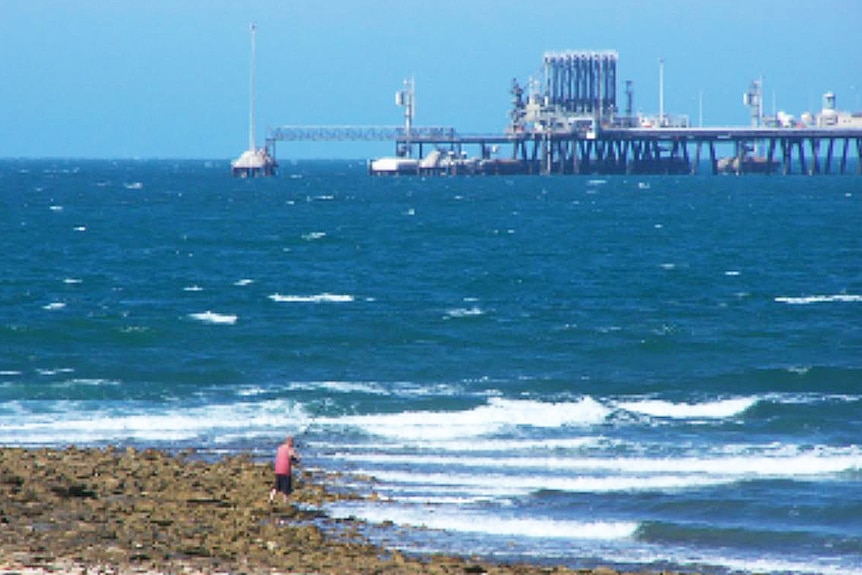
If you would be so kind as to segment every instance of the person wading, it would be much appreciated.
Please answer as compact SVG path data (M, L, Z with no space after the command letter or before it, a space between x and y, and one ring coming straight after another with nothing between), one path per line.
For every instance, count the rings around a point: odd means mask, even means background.
M277 492L282 493L283 500L286 502L288 497L292 491L292 464L300 462L300 458L294 447L294 440L292 436L288 436L283 443L277 449L275 459L275 481L269 497L271 503Z

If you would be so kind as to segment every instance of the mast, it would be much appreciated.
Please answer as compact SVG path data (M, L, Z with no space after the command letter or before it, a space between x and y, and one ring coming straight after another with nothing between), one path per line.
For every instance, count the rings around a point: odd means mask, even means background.
M252 23L250 27L251 39L250 93L249 129L249 150L255 150L256 146L255 129L255 42L256 24Z

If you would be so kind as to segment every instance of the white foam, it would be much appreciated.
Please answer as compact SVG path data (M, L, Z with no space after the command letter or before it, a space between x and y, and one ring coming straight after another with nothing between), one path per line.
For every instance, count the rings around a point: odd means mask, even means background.
M858 303L862 302L862 295L854 294L835 294L833 295L818 295L798 297L791 297L783 296L774 298L774 301L791 305L803 305L823 303L832 303L836 302L843 303Z
M63 309L66 307L66 304L62 302L53 302L43 306L43 309L49 311L55 311Z
M385 437L413 440L434 440L476 437L494 433L504 428L525 426L541 428L557 428L563 426L587 426L602 423L611 411L591 398L587 397L575 402L548 403L530 400L512 400L493 398L487 403L466 411L422 412L413 411L396 413L348 416L327 420L326 423L356 426L369 433Z
M616 406L623 410L659 418L682 419L724 419L740 415L757 403L758 397L741 397L701 403L670 402L665 400L647 399L632 401L625 401L617 402Z
M51 376L64 373L73 373L75 369L71 368L58 368L54 369L42 368L37 368L36 370L39 375L46 376Z
M85 232L87 228L85 227L87 226L77 226L73 228L74 231L81 232Z
M424 473L414 470L388 470L362 468L354 470L357 474L371 476L384 484L395 484L420 486L424 489L439 490L451 495L451 488L470 487L497 496L520 496L539 491L555 491L575 493L597 493L674 490L733 483L735 479L729 476L709 476L697 474L635 475L609 475L597 476L583 475L561 476L535 474L469 473L455 473L448 471L436 473Z
M253 279L244 278L239 280L238 280L233 284L236 286L242 287L247 286L253 283Z
M325 293L310 295L284 295L276 293L269 296L272 301L280 303L346 303L353 302L355 299L353 295Z
M399 440L374 443L374 453L399 455L405 448L410 450L425 449L438 453L478 453L482 454L507 453L528 450L534 453L558 452L568 450L581 450L614 444L603 437L586 437L551 439L497 439L483 438L479 442L472 437L436 440ZM353 452L367 453L368 445L364 443L329 442L317 438L310 442L320 451L329 452L335 458L345 457L363 460L363 457Z
M468 308L456 308L447 310L446 315L447 318L459 318L474 317L484 315L485 313L483 310L475 306Z
M76 278L65 278L63 281L64 284L70 285L81 284L83 280Z
M187 286L183 288L183 291L190 292L199 292L204 291L202 287L198 285L190 285L192 286Z
M521 456L517 457L378 453L370 454L339 453L329 457L368 464L400 465L403 469L421 466L452 469L475 468L486 470L542 471L547 473L614 474L630 474L642 477L694 475L715 477L720 480L755 478L781 478L827 476L843 472L862 469L862 452L854 448L835 448L823 446L810 450L787 450L771 453L767 452L729 457L709 453L702 457L667 457L655 458L633 457L543 457ZM517 453L531 453L527 448L513 450Z
M228 325L232 325L236 323L238 319L237 315L215 313L215 312L210 311L199 313L193 313L189 314L190 318L206 323L213 324Z
M633 522L591 522L527 518L511 519L483 513L425 507L379 506L358 507L345 505L334 505L329 508L329 512L337 517L353 516L372 523L392 522L399 525L406 525L450 532L487 534L501 536L552 539L579 540L613 540L633 537L639 525Z
M178 406L154 413L148 405L127 405L90 411L80 411L78 402L57 402L47 414L41 404L35 412L4 419L0 425L0 444L20 444L81 443L124 440L129 439L141 441L180 441L231 434L235 437L256 437L262 435L281 435L294 429L298 432L309 420L304 408L300 405L283 400L192 407Z
M63 211L64 207L60 205L52 205L48 208L52 211L56 212Z
M303 240L308 241L312 241L324 238L327 234L324 232L312 232L310 233L304 234L301 236Z

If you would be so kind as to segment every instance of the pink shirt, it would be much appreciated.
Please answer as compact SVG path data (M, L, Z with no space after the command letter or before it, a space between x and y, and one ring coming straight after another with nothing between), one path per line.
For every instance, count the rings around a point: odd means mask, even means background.
M297 455L293 447L286 444L283 444L278 447L275 460L275 473L279 475L290 475L291 471L291 458Z

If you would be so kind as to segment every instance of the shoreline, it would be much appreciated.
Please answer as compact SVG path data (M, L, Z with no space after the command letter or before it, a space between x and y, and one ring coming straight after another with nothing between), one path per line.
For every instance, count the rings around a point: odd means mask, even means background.
M333 519L318 509L325 503L359 496L330 489L326 478L300 469L294 472L295 491L286 505L279 496L270 504L268 497L273 475L272 464L255 462L249 454L231 455L211 462L196 458L194 452L171 453L154 449L114 448L40 448L1 447L0 452L0 574L85 573L245 573L251 575L277 573L449 573L614 575L619 572L609 568L583 569L500 563L457 556L413 556L372 544L362 534L360 521Z

